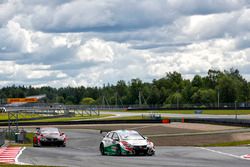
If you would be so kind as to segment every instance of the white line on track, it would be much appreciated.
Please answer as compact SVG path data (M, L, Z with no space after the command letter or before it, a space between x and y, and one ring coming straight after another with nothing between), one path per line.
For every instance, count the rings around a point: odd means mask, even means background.
M232 157L239 159L249 160L250 159L246 159L242 156L235 155L228 153L223 152L214 150L212 149L201 147L197 147L197 148L205 150L219 154L227 156Z
M23 147L19 152L15 159L15 164L26 165L31 165L31 164L19 162L18 159L22 153L26 148L27 147Z
M22 153L25 148L26 150L26 147L23 147L19 152L15 159L15 163L18 163L18 159L19 157Z
M137 129L146 128L150 127L159 126L159 124L155 124L157 125L150 125L140 126L131 128L127 128L132 130Z

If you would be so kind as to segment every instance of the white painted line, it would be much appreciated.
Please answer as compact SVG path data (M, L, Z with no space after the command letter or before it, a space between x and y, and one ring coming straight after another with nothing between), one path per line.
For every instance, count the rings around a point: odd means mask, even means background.
M23 147L19 152L15 159L15 163L18 163L18 159L19 157L22 153L25 148L26 150L26 147Z
M157 124L155 125L150 125L140 126L131 128L127 128L132 130L136 129L140 129L141 127L141 129L150 127L159 126L161 126Z
M243 160L242 159L242 157L240 156L235 155L228 153L223 152L214 150L208 148L200 147L196 147L198 148L212 152L223 155L236 158L239 159Z
M19 157L26 148L27 147L23 147L19 152L15 159L15 164L24 165L33 165L31 164L20 162L18 160Z

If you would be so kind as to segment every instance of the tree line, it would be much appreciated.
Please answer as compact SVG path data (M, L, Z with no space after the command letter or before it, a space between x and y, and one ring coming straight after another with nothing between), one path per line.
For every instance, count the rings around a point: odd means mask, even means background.
M184 79L181 74L175 71L166 73L166 75L159 79L155 79L150 83L144 82L138 78L132 80L126 83L123 79L114 84L108 84L101 87L86 87L82 86L78 87L71 87L55 88L48 86L37 88L30 86L11 86L0 88L0 95L1 103L5 103L7 98L19 98L36 95L46 94L46 98L43 99L43 102L50 103L58 103L70 105L86 104L107 105L105 104L114 105L132 105L136 104L157 105L161 105L165 106L173 104L205 104L212 103L216 104L218 101L221 103L250 102L250 82L243 78L237 69L233 69L223 71L211 69L208 71L206 76L195 75L192 79Z

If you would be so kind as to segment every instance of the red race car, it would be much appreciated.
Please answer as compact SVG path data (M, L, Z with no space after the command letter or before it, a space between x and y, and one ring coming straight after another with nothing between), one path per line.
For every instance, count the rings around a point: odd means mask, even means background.
M36 147L40 147L44 145L55 145L65 147L66 145L66 135L64 133L60 132L58 128L46 127L42 127L44 128L37 128L34 136L33 137L33 146Z

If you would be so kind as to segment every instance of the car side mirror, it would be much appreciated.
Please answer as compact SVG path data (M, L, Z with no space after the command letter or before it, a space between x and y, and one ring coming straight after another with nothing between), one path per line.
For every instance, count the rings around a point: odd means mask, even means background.
M63 133L60 133L60 136L62 136L66 133L61 132Z
M147 139L148 141L148 137L144 137L146 141Z
M101 134L103 138L107 135L107 132L102 130L100 130L100 134Z

